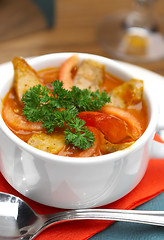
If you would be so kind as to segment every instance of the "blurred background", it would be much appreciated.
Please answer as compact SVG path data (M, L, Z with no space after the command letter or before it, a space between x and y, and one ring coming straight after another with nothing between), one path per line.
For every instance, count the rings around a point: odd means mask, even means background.
M106 16L111 14L116 11L125 9L130 10L134 4L134 0L103 0L99 1L91 0L17 0L0 0L0 63L9 61L15 56L29 57L48 53L70 51L91 53L113 58L113 56L109 56L101 47L97 39L97 29L102 19ZM164 75L164 58L159 61L144 63L137 62L136 64ZM164 16L164 0L157 0L153 8L153 13L157 16Z

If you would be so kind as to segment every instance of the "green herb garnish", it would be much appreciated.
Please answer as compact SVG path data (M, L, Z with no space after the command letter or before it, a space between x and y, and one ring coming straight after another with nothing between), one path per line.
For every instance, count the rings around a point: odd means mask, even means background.
M85 121L78 118L78 113L82 111L97 111L101 109L101 107L105 105L105 103L110 102L110 97L103 90L101 94L100 91L91 92L90 90L86 89L82 90L77 87L73 86L70 91L63 88L63 83L56 80L50 84L54 87L52 91L46 86L37 85L33 87L26 91L22 98L22 102L24 103L23 115L25 115L27 120L31 122L43 122L42 126L46 128L47 132L49 133L53 132L54 128L57 127L64 128L66 144L72 144L77 147L84 150L90 148L94 143L95 139L92 132L85 126Z

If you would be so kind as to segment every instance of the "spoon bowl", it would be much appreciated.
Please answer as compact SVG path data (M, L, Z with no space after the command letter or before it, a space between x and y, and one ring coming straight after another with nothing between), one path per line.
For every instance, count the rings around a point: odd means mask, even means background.
M24 201L17 197L13 195L4 193L0 193L0 239L20 239L21 237L25 237L22 239L32 239L33 234L36 232L43 223L43 222L42 218L37 215Z
M18 197L10 194L0 192L0 239L4 239L9 240L13 239L22 240L32 240L45 229L50 226L54 224L72 220L85 219L109 220L124 221L142 223L155 225L164 226L164 211L145 211L131 210L93 209L81 209L76 210L64 211L52 214L44 215L39 215L33 211L31 207L24 201Z

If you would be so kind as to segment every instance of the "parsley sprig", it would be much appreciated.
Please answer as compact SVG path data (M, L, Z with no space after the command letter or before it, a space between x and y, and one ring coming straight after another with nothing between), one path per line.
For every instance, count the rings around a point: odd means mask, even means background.
M33 87L26 91L22 98L22 102L24 103L23 113L28 121L33 122L42 122L42 126L50 133L53 132L54 128L57 127L64 128L65 138L66 144L72 144L77 147L84 150L90 148L94 143L95 138L93 134L85 125L85 121L78 118L78 113L82 111L97 111L101 109L101 107L105 105L105 103L110 102L110 97L103 90L100 94L100 91L91 92L90 90L86 89L82 90L75 86L73 86L71 90L67 90L63 88L63 83L56 80L50 84L54 87L52 91L46 86L37 85Z

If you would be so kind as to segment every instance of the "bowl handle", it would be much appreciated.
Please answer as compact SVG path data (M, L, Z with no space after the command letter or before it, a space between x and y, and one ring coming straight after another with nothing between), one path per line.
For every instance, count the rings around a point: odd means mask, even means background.
M151 147L150 156L151 158L164 159L164 143L163 143L153 140L152 146ZM164 130L164 113L162 110L162 113L160 113L157 126L157 132L160 132L160 130Z

